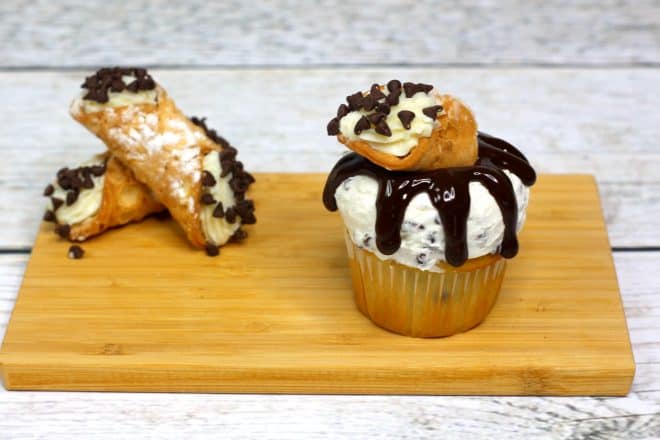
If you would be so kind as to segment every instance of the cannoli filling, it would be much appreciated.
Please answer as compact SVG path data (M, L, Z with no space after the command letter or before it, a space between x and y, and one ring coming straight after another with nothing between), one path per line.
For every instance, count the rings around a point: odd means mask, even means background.
M328 135L343 135L350 141L361 140L367 142L373 149L401 157L406 156L418 143L420 138L429 137L437 123L437 115L443 111L442 106L438 105L438 100L432 86L424 84L406 83L402 85L398 80L391 80L385 88L373 83L368 95L358 92L346 98L348 105L342 103L337 112L337 117L333 118L328 125Z

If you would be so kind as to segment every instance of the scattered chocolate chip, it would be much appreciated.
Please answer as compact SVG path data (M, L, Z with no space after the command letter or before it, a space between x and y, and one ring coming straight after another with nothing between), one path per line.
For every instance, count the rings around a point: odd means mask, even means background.
M210 242L206 244L205 249L207 255L213 257L218 256L220 252L220 247Z
M375 127L375 131L379 134L383 135L388 137L392 135L392 133L390 129L385 120L381 120Z
M71 245L68 251L68 257L71 259L80 259L82 258L84 254L84 250L78 245Z
M230 236L229 242L239 242L243 240L248 236L247 232L239 228L234 233L231 237Z
M74 189L68 192L67 191L66 200L66 205L69 206L73 205L77 200L79 195L79 191Z
M82 177L81 187L84 189L91 189L95 186L89 172L85 172L87 173L83 173L83 179Z
M58 180L62 177L67 173L68 173L69 169L66 167L64 167L57 171L57 172L56 176Z
M235 160L235 159L237 155L237 150L230 146L228 146L223 148L219 155L220 161Z
M225 218L227 222L231 224L235 223L236 219L236 212L234 208L230 207L225 210Z
M372 126L371 125L368 119L364 116L362 116L358 121L355 126L354 128L354 132L357 136L358 135L363 131L368 129Z
M56 211L64 202L62 199L54 197L51 197L51 201L53 206L53 211Z
M421 83L413 84L415 83L406 82L403 86L404 91L407 97L409 98L415 95L416 93L421 92L426 93L430 92L434 87L431 85Z
M340 129L339 122L338 118L334 118L328 123L327 128L327 134L330 136L334 136L339 134L340 133Z
M365 97L364 96L362 103L363 108L367 111L371 111L378 103L376 99L369 95Z
M216 203L216 201L211 193L204 193L200 198L200 202L205 205L211 205Z
M405 129L410 129L411 127L411 123L415 116L414 112L406 110L402 110L397 113L398 117Z
M215 185L216 184L216 180L213 175L209 172L205 170L202 173L202 177L201 181L203 186L210 187Z
M370 96L376 100L384 99L386 96L380 89L379 85L374 83L371 87L370 92Z
M437 117L437 113L442 110L442 106L438 105L433 106L427 107L422 110L423 113L430 118L435 120Z
M393 79L387 83L387 88L390 93L391 93L396 90L400 90L401 88L401 82L395 79Z
M44 221L51 222L55 222L56 220L56 218L54 212L50 210L47 210L44 214L43 219Z
M221 218L225 215L223 206L222 202L218 202L218 203L214 210L212 214L214 218Z
M70 230L70 226L67 224L61 224L63 225L59 225L55 228L55 232L61 237L67 239L69 238Z
M394 106L398 105L401 93L401 89L396 89L392 91L391 91L389 95L386 98L385 103L389 105L390 106Z
M386 114L377 112L371 114L367 116L368 120L373 124L377 124L382 120L386 118Z
M46 196L50 196L53 194L54 190L54 188L52 184L49 184L44 190L43 195Z
M386 103L381 103L377 105L376 110L378 112L383 113L387 115L390 113L390 106Z
M347 105L343 104L342 104L338 107L337 114L337 119L340 119L350 112L350 111Z
M358 110L362 107L362 103L364 98L361 92L357 92L354 94L349 96L348 95L346 99L348 103L348 106L351 111Z

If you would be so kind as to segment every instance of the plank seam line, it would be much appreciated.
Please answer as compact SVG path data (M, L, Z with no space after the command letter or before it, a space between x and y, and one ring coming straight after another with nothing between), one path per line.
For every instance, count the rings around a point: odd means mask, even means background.
M660 62L654 61L650 62L602 63L577 63L573 62L561 63L495 63L458 63L454 62L442 63L363 63L359 64L341 63L321 63L287 64L268 63L260 64L148 64L145 66L152 69L187 70L206 70L215 69L238 70L291 70L356 69L401 68L429 68L506 69L514 68L527 69L655 69L660 67ZM95 63L93 64L63 66L47 65L26 65L0 66L0 72L62 72L94 69L102 65Z
M653 416L660 415L660 412L655 412L653 413L634 414L624 415L610 416L596 417L592 417L579 419L575 419L568 421L569 424L576 423L587 421L603 420L623 418L637 417L646 416Z

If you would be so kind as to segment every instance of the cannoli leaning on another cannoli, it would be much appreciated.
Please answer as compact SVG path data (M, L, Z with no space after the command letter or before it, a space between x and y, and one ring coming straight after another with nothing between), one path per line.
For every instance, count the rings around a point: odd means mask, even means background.
M82 86L85 90L72 104L71 113L74 118L105 142L110 151L135 173L136 178L148 186L166 207L185 232L190 242L198 248L206 248L208 255L217 255L220 246L231 240L242 240L246 235L240 225L256 223L253 201L245 198L246 192L254 179L236 159L237 150L214 132L207 129L202 119L189 119L179 110L163 88L158 85L144 69L126 68L101 69L86 79Z
M399 80L391 80L384 87L374 83L369 92L358 92L347 97L347 104L341 104L335 117L327 124L328 135L336 135L341 143L372 162L389 170L430 170L442 168L474 165L478 157L477 124L472 113L458 98L437 93L431 85L410 83L401 84Z
M73 169L65 168L59 170L53 183L49 184L44 191L44 195L49 197L48 208L43 219L56 223L55 230L59 235L72 241L83 241L114 227L141 220L151 214L162 211L166 208L155 200L150 190L135 179L134 174L112 155L107 152L95 156L78 167Z

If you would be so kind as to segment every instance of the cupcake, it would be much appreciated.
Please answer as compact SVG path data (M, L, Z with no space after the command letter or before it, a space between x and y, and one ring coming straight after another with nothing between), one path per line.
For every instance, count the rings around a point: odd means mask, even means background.
M525 156L508 142L478 131L473 113L457 98L437 92L431 85L392 81L385 86L374 84L368 92L358 92L349 96L328 125L327 132L353 151L343 156L333 168L325 185L323 200L328 211L339 210L345 225L345 238L356 303L359 310L379 326L399 334L418 337L442 337L469 330L484 320L496 301L504 276L507 260L518 253L517 233L524 223L530 188L537 176Z

